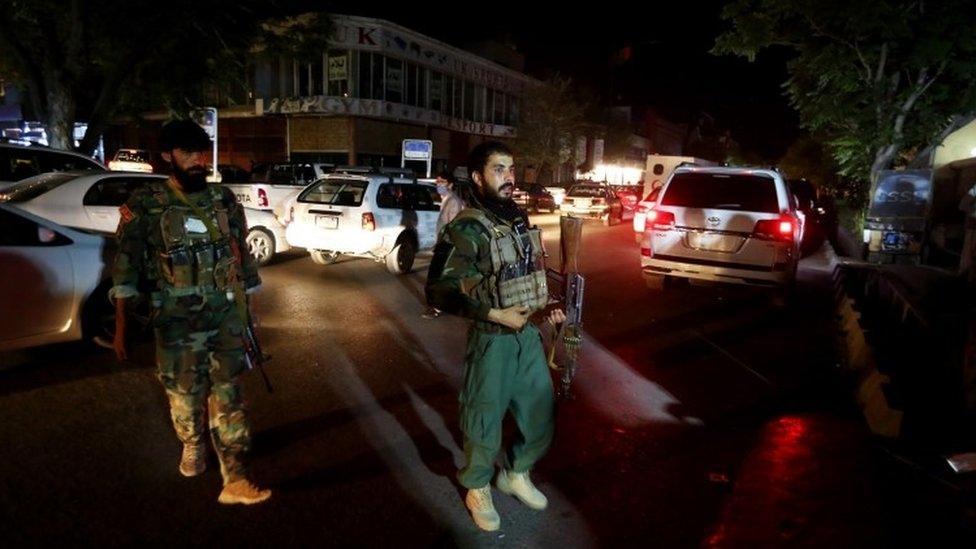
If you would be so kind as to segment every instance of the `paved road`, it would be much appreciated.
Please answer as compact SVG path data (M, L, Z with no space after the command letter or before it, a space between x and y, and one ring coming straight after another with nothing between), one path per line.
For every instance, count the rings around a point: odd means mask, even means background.
M106 352L73 344L0 355L0 441L4 447L0 470L0 538L18 542L60 541L107 544L172 543L459 546L605 546L636 544L662 547L877 546L890 542L870 444L835 372L829 292L823 285L826 250L802 262L799 302L791 310L776 306L764 290L694 284L658 294L646 289L639 275L638 252L627 224L609 228L597 224L585 226L582 270L587 277L586 340L574 400L559 405L555 446L533 476L552 502L545 514L531 511L507 497L495 495L504 526L494 535L478 531L469 520L453 475L462 458L456 412L466 323L455 318L422 319L426 257L409 276L394 277L372 261L350 259L324 267L295 252L262 269L261 330L276 391L266 395L256 375L246 379L255 439L254 472L276 491L270 504L246 508L217 506L220 478L215 466L202 477L184 480L177 472L180 447L168 423L164 394L153 376L151 343L137 347L134 364L117 365ZM548 232L548 249L555 254L556 215L535 218Z

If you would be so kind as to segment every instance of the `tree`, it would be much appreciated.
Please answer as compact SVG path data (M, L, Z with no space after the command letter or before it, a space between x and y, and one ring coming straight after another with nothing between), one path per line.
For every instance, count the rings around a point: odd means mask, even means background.
M177 113L184 113L201 104L212 90L228 92L244 88L246 63L250 53L262 50L301 57L317 48L321 54L332 27L326 16L311 15L291 21L287 38L273 14L288 13L284 6L255 0L239 0L235 2L207 2L180 0L159 3L148 0L1 0L0 5L0 72L25 90L33 113L47 128L51 147L73 149L73 126L78 119L87 121L88 129L78 149L90 154L107 125L117 116L164 106Z
M964 0L919 1L915 0L870 0L856 3L845 0L739 0L725 7L722 18L732 22L732 29L718 37L713 53L741 55L753 60L759 52L776 46L788 48L794 55L788 63L789 78L783 85L806 130L824 137L842 175L862 182L874 180L880 170L912 162L915 153L959 127L976 108L976 36L970 31L976 23L976 11Z
M541 180L549 176L555 168L564 163L571 162L575 165L583 159L576 159L576 140L583 135L586 127L584 115L586 107L575 95L572 80L556 75L543 82L527 89L523 96L517 143L522 162L536 166Z

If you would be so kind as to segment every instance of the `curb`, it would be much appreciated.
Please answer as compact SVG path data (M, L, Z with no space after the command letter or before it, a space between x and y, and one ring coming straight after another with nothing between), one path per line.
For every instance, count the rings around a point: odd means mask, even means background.
M872 433L893 439L900 435L904 413L890 405L884 389L892 380L878 370L873 351L867 341L864 328L861 323L861 313L857 310L855 301L847 292L843 264L838 258L832 245L827 241L827 253L834 267L831 276L834 289L835 313L838 326L836 341L840 353L841 366L855 377L855 398Z

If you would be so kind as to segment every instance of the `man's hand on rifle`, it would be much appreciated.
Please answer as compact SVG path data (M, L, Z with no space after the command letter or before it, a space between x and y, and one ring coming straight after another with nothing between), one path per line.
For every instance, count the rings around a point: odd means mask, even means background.
M550 323L555 327L559 326L565 322L567 318L563 310L561 309L553 309L547 317L546 316L546 321Z
M120 362L128 360L128 351L126 341L126 303L124 298L118 298L116 301L116 307L115 332L113 340L113 348L117 358Z
M488 320L519 331L526 323L531 313L531 308L523 306L515 306L502 309L490 309L488 316Z

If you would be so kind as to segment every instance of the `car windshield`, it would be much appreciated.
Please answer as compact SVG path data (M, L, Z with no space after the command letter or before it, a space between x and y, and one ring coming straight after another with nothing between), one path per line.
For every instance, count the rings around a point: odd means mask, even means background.
M696 208L775 213L779 211L775 181L770 177L761 175L712 173L680 173L673 176L661 200L661 205Z
M66 173L62 172L55 172L38 176L24 180L5 190L2 194L6 197L6 201L16 203L31 200L67 182L79 177L77 174Z
M571 188L568 195L574 197L604 197L604 192L601 187L589 185L579 185Z
M122 161L140 163L149 163L149 158L147 151L133 150L118 150L115 156L115 160Z
M325 179L312 184L299 195L298 201L306 203L325 204L340 206L360 206L368 184L366 181L352 180Z

